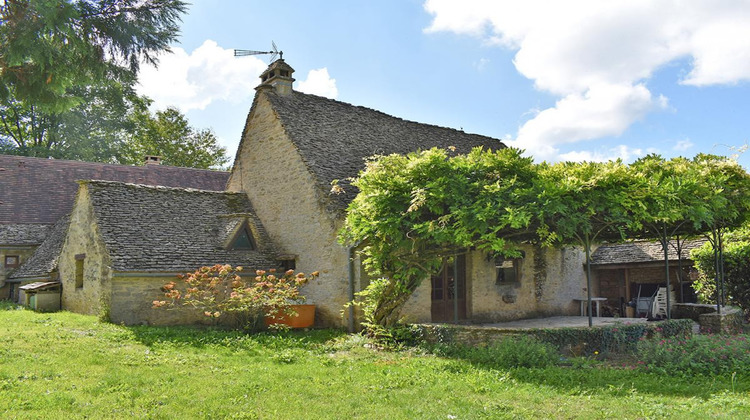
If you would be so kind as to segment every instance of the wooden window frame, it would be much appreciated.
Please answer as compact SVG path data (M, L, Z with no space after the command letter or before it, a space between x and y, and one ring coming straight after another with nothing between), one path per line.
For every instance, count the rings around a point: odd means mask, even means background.
M20 265L20 255L5 255L4 260L4 267L7 269L11 269L18 268ZM11 264L7 262L11 259L15 259L15 263Z

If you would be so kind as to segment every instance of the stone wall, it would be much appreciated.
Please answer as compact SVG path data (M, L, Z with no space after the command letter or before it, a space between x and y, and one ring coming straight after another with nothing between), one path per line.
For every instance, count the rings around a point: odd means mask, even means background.
M258 96L250 114L228 185L228 190L245 192L272 240L284 253L298 256L296 263L297 270L307 273L318 270L321 275L301 290L309 303L317 305L316 326L340 326L343 322L341 311L348 300L348 250L337 242L336 235L341 222L325 210L326 196L317 188L314 180L294 145L288 138L262 91Z
M62 309L84 314L99 315L108 308L110 297L110 282L111 276L109 259L105 246L100 238L96 221L90 201L86 183L81 183L76 199L76 204L71 215L70 225L58 262L59 275L62 286ZM85 255L83 262L83 287L76 287L76 255Z
M131 276L123 277L116 274L111 280L111 287L112 297L109 309L109 318L111 322L132 325L140 324L149 325L184 325L200 323L211 323L207 317L200 315L199 311L186 308L163 308L153 309L153 300L162 300L164 295L160 290L163 285L176 279L174 274L166 274L162 276Z
M579 305L573 299L586 297L585 273L583 268L584 253L576 248L555 248L541 249L525 244L522 249L526 255L521 261L517 283L496 284L496 270L494 261L488 261L484 252L470 252L467 256L467 317L470 322L479 323L491 323L519 319L558 315L578 315ZM405 321L413 323L431 322L431 287L429 279L423 281L404 307L403 313Z

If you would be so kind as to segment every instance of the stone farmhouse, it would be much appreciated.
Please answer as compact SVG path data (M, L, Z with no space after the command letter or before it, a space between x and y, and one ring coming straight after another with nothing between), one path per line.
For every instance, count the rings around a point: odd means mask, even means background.
M226 187L153 182L129 178L102 177L95 174L80 176L77 193L69 192L69 206L44 220L3 218L0 222L12 227L0 236L0 243L15 241L16 268L5 282L59 280L62 284L62 308L85 313L107 312L113 322L161 324L189 323L196 320L188 314L151 309L151 302L159 297L159 287L179 274L207 264L228 263L255 269L278 267L306 272L319 271L320 276L302 289L309 302L315 304L317 326L353 325L352 312L342 312L344 304L369 283L355 249L337 242L346 207L357 193L348 181L364 167L365 158L379 154L404 153L434 147L456 147L456 153L465 153L475 147L497 149L505 147L499 140L458 130L404 120L373 110L293 90L293 70L284 60L276 60L261 76ZM465 322L492 322L542 316L579 314L578 301L587 295L582 250L575 248L545 249L525 245L523 259L500 260L474 250L449 261L442 271L424 282L406 305L404 316L410 322L450 322L456 318ZM602 292L607 292L607 277L602 274ZM0 171L3 186L7 177ZM597 281L594 293L601 291ZM197 176L195 171L183 176Z

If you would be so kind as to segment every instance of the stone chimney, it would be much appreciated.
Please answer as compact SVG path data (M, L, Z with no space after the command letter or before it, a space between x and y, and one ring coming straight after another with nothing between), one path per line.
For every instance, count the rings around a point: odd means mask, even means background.
M268 86L273 87L279 95L284 95L291 94L293 90L292 85L295 80L292 76L294 69L290 66L282 59L278 59L269 65L269 66L261 75L261 84L255 89L259 89Z
M161 156L150 155L146 155L144 159L145 159L145 165L160 165L161 163Z

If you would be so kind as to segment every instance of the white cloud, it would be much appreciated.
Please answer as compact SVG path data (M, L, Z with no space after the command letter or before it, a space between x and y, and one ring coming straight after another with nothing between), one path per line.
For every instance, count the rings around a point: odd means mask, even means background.
M252 56L234 57L232 49L224 49L212 40L207 40L190 54L181 48L173 48L173 53L161 56L158 68L143 65L140 72L138 91L154 99L154 106L160 110L168 106L174 106L185 112L196 109L203 110L212 103L219 101L237 104L249 101L255 95L255 88L260 82L259 76L268 67L268 63L259 57ZM298 90L331 98L335 98L338 94L335 80L329 76L327 67L308 72L307 79L298 83Z
M329 76L328 69L324 67L324 68L309 71L306 80L299 82L298 81L297 90L305 93L318 95L334 99L338 96L338 91L336 85L336 80Z
M139 76L139 93L144 94L154 99L156 108L163 108L167 106L175 106L183 112L195 109L204 109L214 101L226 101L232 103L240 103L252 97L259 82L258 76L268 65L258 57L233 57L233 50L221 48L213 40L207 40L190 54L181 48L173 48L173 54L161 56L158 69L151 66L143 66Z
M685 140L680 140L676 142L675 147L674 145L673 150L681 152L687 151L688 150L694 146L694 143L688 139L683 139Z
M577 162L584 161L603 162L616 159L620 159L626 162L629 162L645 155L644 151L639 148L631 148L626 145L621 145L603 152L581 151L574 151L558 155L561 161L573 161ZM653 153L653 151L649 149L648 153Z
M516 139L508 143L512 146L522 148L534 156L543 159L554 159L559 150L556 146L560 144L620 135L635 121L643 117L649 111L663 104L658 100L654 100L644 85L599 85L591 87L585 94L569 94L557 102L554 107L543 110L521 126Z
M540 111L535 118L520 126L517 142L537 148L549 159L560 144L619 134L650 111L667 108L668 98L650 93L644 82L660 67L672 61L688 58L693 65L684 80L674 82L699 86L736 83L750 80L750 1L728 0L717 2L685 2L678 0L653 1L647 0L582 0L558 1L528 0L521 2L491 2L480 0L426 0L424 7L434 18L426 33L445 31L477 37L483 42L517 50L513 64L522 75L534 81L535 88L561 97L554 107Z

